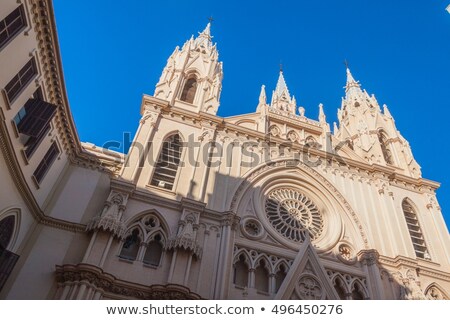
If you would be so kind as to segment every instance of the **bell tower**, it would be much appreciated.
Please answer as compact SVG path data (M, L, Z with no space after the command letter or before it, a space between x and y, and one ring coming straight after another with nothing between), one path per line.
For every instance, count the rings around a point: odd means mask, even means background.
M338 111L339 128L334 129L336 137L342 141L347 141L356 153L365 159L371 164L376 164L388 166L405 175L417 178L421 177L421 172L420 167L413 157L409 143L400 133L396 128L395 121L386 105L383 105L383 112L381 109L374 95L369 95L366 90L362 90L359 81L355 80L349 68L347 66L347 80L345 88L345 98L343 98L341 107Z
M222 63L218 59L218 52L216 44L212 44L211 27L211 22L209 22L206 27L196 38L192 37L186 41L181 49L177 46L172 54L169 58L160 78L156 86L154 96L161 99L168 101L171 105L189 110L195 112L204 112L216 114L220 103L220 97L223 76Z

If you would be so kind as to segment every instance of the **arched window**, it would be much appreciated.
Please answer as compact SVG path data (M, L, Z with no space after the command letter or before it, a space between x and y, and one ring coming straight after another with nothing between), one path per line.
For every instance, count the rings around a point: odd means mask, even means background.
M387 164L392 165L394 165L394 162L391 150L390 149L388 140L384 132L380 131L378 135L380 145L382 150L383 156Z
M12 238L14 232L15 222L15 216L11 215L6 217L0 221L0 249L6 249L8 246Z
M193 103L195 96L197 88L197 82L196 78L193 77L188 79L187 80L185 84L181 95L180 100L183 101L190 103Z
M276 289L275 287L275 292L279 292L278 291L282 284L285 278L287 273L286 268L283 264L282 264L279 269L275 276L275 283Z
M155 167L155 170L151 181L151 185L167 189L172 190L180 162L181 155L182 149L182 142L179 134L174 134L165 140L162 145L162 149Z
M256 268L255 273L255 287L258 291L263 292L269 292L269 273L266 267L266 264L264 260L261 260L259 266Z
M347 298L346 290L345 287L344 283L340 277L337 277L334 282L334 287L338 295L341 300L346 300Z
M160 263L163 251L162 238L160 234L158 234L153 237L153 239L148 243L147 247L143 260L144 263L156 267L160 265Z
M355 282L353 286L352 295L352 300L364 300L364 296L363 289L359 283L357 282Z
M140 234L138 229L134 229L130 235L125 239L122 249L119 256L124 259L131 260L136 260L136 259L139 249L141 241L139 234Z
M405 199L402 203L402 207L406 221L408 229L416 255L417 257L426 259L430 259L430 257L426 245L418 219L415 211L412 205L409 200Z
M234 265L233 283L238 286L241 287L248 287L248 267L245 260L245 256L241 253L238 260Z

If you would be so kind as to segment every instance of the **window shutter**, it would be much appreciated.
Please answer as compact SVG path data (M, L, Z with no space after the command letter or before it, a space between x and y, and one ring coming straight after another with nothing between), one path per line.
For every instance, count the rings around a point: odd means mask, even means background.
M24 119L19 123L18 128L19 132L27 135L33 137L38 137L47 126L56 112L56 106L47 102L43 101L39 99L29 99L25 105L26 115Z

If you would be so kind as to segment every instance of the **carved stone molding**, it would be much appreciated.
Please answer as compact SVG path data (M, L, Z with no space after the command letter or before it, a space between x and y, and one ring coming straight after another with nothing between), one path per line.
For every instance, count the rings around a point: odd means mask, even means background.
M358 253L358 255L359 261L364 265L371 266L377 264L379 260L379 253L375 250L363 250Z
M122 215L126 208L126 204L128 199L128 194L123 193L114 191L111 191L109 196L100 215L93 217L87 226L85 231L100 230L112 233L115 236L121 239L123 239L126 231L126 227L122 220Z
M56 280L59 287L75 285L82 282L86 282L96 290L103 291L104 295L110 294L122 296L125 299L164 300L197 300L202 298L197 294L192 292L186 287L179 285L171 284L146 286L118 279L113 275L105 272L100 268L87 264L80 264L76 265L70 265L56 266Z

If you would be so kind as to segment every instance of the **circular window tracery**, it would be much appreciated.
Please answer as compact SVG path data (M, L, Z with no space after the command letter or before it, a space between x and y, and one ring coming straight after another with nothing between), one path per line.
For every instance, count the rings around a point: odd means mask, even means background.
M305 233L309 232L311 240L315 240L321 235L323 228L323 219L319 210L312 200L297 190L289 188L281 188L272 191L266 196L265 207L266 216L271 224L278 233L291 240L298 242L303 242L306 236Z

